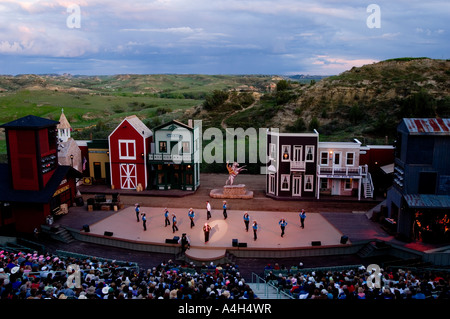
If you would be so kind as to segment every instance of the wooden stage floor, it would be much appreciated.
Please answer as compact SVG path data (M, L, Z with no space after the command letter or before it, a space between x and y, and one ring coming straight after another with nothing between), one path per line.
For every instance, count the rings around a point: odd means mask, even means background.
M321 241L321 246L334 245L339 245L343 234L319 213L312 213L307 215L304 230L300 226L299 214L294 212L248 211L250 218L250 231L246 232L243 220L244 211L228 210L228 217L225 221L222 210L212 209L212 218L207 222L212 227L208 244L204 240L203 226L206 221L206 209L195 209L195 226L191 228L187 209L173 208L168 207L170 214L175 213L177 217L179 230L174 233L171 226L164 227L164 207L141 207L141 213L145 213L147 218L147 231L143 229L142 221L137 222L134 206L129 206L112 214L105 218L90 225L90 232L99 235L104 235L105 231L112 232L114 238L150 244L165 244L165 240L186 233L191 243L191 249L187 252L188 256L194 259L212 259L225 253L226 249L231 248L233 239L237 239L239 243L247 243L247 247L254 248L285 249L303 247L310 247L312 241ZM259 224L258 239L254 241L251 226L254 219ZM288 222L284 237L281 237L281 229L278 223L282 216Z

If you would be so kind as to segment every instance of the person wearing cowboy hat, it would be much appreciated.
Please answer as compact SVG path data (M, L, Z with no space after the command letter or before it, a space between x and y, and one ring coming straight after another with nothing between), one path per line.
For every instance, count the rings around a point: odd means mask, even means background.
M172 229L174 234L176 230L177 231L178 231L177 222L176 216L173 212L172 215Z
M137 221L137 222L141 221L139 219L140 210L140 206L137 202L135 205L135 210Z
M195 226L194 220L195 214L192 207L191 209L190 207L188 214L188 216L190 220L190 226L191 228Z

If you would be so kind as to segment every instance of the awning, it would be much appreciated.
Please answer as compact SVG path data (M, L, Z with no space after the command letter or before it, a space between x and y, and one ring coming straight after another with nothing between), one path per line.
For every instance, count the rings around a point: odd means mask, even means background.
M439 195L417 194L409 194L403 196L407 204L410 208L421 209L427 208L428 209L450 209L450 195Z
M386 165L380 167L381 170L386 174L390 174L394 172L394 163Z

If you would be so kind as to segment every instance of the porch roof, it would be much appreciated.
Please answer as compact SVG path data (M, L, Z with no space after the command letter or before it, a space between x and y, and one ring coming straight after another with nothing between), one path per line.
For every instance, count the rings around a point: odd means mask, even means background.
M410 208L414 208L421 209L419 208L438 209L450 209L450 195L441 195L419 194L408 194L404 196L405 200L407 204Z

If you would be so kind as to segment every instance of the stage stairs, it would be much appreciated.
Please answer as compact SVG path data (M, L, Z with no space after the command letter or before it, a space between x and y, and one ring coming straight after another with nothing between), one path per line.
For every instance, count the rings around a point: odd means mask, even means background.
M270 283L268 283L262 278L258 275L252 272L252 283L247 283L254 293L259 299L294 299L294 297L285 292L281 289Z
M46 225L41 225L41 231L45 234L49 236L53 239L69 244L77 240L72 236L68 230L61 226L56 224L57 225L50 225L52 226Z

